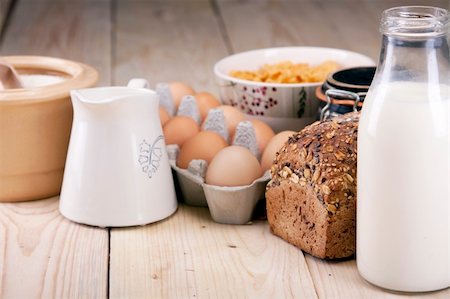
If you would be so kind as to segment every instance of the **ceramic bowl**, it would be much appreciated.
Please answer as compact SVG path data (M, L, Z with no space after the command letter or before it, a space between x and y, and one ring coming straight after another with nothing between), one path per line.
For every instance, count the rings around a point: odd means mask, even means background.
M316 119L318 103L315 93L317 87L321 86L322 82L312 83L270 83L249 81L232 77L228 74L233 70L256 70L265 64L272 64L284 61L290 61L294 63L306 63L314 65L330 60L336 61L342 68L361 66L371 66L375 64L371 58L354 52L338 49L314 47L283 47L281 48L272 48L249 51L236 54L226 57L215 64L214 70L219 88L219 93L223 103L234 106L249 115L260 119L271 125L275 131L288 130L299 130Z
M71 89L77 89L94 86L98 79L98 72L91 67L72 61L56 58L33 56L5 56L0 58L15 67L18 73L23 76L28 87L17 89L1 90L0 95L0 202L9 201L9 202L39 199L56 195L60 192L72 121L72 106L69 93ZM44 86L40 85L28 75L40 75L58 77L57 82Z

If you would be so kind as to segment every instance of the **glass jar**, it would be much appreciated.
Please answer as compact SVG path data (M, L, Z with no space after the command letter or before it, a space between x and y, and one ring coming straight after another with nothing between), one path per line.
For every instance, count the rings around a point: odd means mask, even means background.
M317 116L317 120L322 120L335 117L344 114L361 109L366 95L375 73L376 68L371 66L366 67L355 67L339 70L329 75L326 81L316 89L316 96L319 101L319 106Z
M359 272L369 282L387 289L402 291L430 291L445 288L450 285L450 271L449 184L450 180L449 117L450 64L449 59L449 13L446 9L416 6L392 8L383 12L381 30L383 34L380 58L376 73L365 100L360 121L358 137L357 200L357 263Z

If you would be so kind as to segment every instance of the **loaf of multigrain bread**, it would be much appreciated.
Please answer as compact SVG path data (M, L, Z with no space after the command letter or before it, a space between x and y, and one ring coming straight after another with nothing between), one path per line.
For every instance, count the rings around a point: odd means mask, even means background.
M290 138L278 152L271 170L272 178L266 190L267 218L273 233L306 252L320 258L343 258L355 254L356 191L357 135L359 113L354 112L329 120L312 124Z

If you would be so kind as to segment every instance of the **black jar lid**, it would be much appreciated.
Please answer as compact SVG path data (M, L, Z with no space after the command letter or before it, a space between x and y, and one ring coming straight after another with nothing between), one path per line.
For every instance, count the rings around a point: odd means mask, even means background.
M340 70L330 74L326 81L321 86L317 88L316 93L317 98L322 101L328 102L326 95L325 96L327 90L334 89L355 93L359 96L360 100L359 106L361 106L366 94L373 79L376 69L373 65L369 67L356 67ZM348 98L343 95L335 98L331 98L331 104L340 105L353 106L355 102L354 99Z

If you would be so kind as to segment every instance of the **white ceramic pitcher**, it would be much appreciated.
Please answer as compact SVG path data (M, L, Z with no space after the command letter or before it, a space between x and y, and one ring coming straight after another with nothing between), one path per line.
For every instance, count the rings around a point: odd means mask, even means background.
M72 130L60 199L60 212L67 218L76 222L103 227L111 227L141 225L157 221L167 217L176 211L177 205L175 191L158 112L158 95L153 91L149 90L147 81L143 79L132 79L126 87L104 87L76 90L71 92L74 114Z

